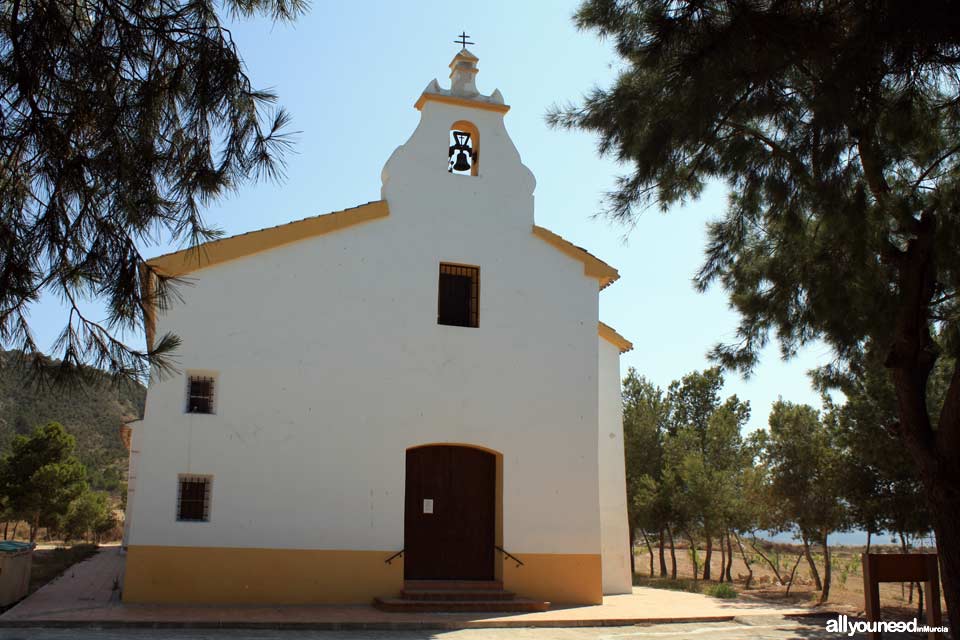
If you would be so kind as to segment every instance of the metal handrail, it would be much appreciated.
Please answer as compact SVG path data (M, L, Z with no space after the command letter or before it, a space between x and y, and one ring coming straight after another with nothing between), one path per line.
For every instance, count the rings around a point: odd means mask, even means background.
M385 560L386 565L387 564L391 564L393 560L403 555L405 549L401 549L395 553Z
M519 568L525 564L518 558L501 547L496 545L495 544L495 549L503 554L508 558L516 562L516 568Z

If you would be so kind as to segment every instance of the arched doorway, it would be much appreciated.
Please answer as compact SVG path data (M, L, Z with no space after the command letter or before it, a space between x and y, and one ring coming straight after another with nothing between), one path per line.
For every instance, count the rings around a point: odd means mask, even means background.
M405 514L404 531L404 577L408 580L493 580L495 575L496 497L496 455L482 449L455 445L427 445L406 450Z

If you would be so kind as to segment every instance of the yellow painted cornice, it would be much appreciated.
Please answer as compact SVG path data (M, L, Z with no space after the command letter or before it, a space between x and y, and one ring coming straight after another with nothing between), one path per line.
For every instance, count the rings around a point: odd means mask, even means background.
M179 277L209 267L309 238L329 233L388 216L389 208L386 200L372 202L353 208L309 218L201 244L195 247L159 256L149 260L140 269L141 285L144 297L143 310L145 338L148 350L154 349L156 325L156 309L153 299L155 288L153 272L169 277Z
M388 216L389 208L386 201L381 200L345 210L312 217L268 228L200 244L195 247L156 257L147 261L149 266L163 275L173 277L182 276L195 271L309 238L333 232Z
M633 344L621 335L615 329L602 322L598 322L598 333L599 337L618 347L621 354L625 353L633 349Z
M584 275L598 279L601 291L619 278L618 270L594 256L584 249L575 245L549 230L537 225L533 225L533 234L570 257L580 261L584 264Z
M509 105L484 102L472 100L465 98L440 94L428 93L423 93L414 105L417 110L421 110L426 102L430 101L483 110L491 111L502 114L507 113L510 109Z

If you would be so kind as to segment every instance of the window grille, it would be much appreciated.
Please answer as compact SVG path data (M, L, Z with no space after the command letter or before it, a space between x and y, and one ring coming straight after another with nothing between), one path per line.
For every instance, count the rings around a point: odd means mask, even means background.
M438 324L453 326L470 327L478 327L479 303L479 268L441 263L439 274Z
M212 485L212 476L180 475L179 478L177 509L177 521L196 521L205 522L209 521L211 491Z
M214 414L214 378L210 377L190 376L188 384L188 398L186 411L190 413Z

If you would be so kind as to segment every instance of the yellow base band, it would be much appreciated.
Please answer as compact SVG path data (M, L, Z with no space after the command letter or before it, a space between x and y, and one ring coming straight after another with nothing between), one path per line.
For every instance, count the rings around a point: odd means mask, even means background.
M391 554L386 551L321 550L154 546L133 545L128 548L122 601L132 603L236 604L368 604L376 596L396 596L403 586L403 557L396 558L389 565L384 562ZM522 567L507 559L501 564L504 588L522 597L544 600L559 604L602 604L601 558L599 554L539 554L521 553Z
M524 564L519 567L508 558L503 560L503 576L504 588L523 597L547 601L558 604L602 604L602 563L600 554L543 554L517 553Z
M152 546L136 546L128 547L123 592L124 603L253 604L368 604L375 596L396 596L403 587L403 557L394 559L389 565L384 562L392 554L386 551L318 550Z

